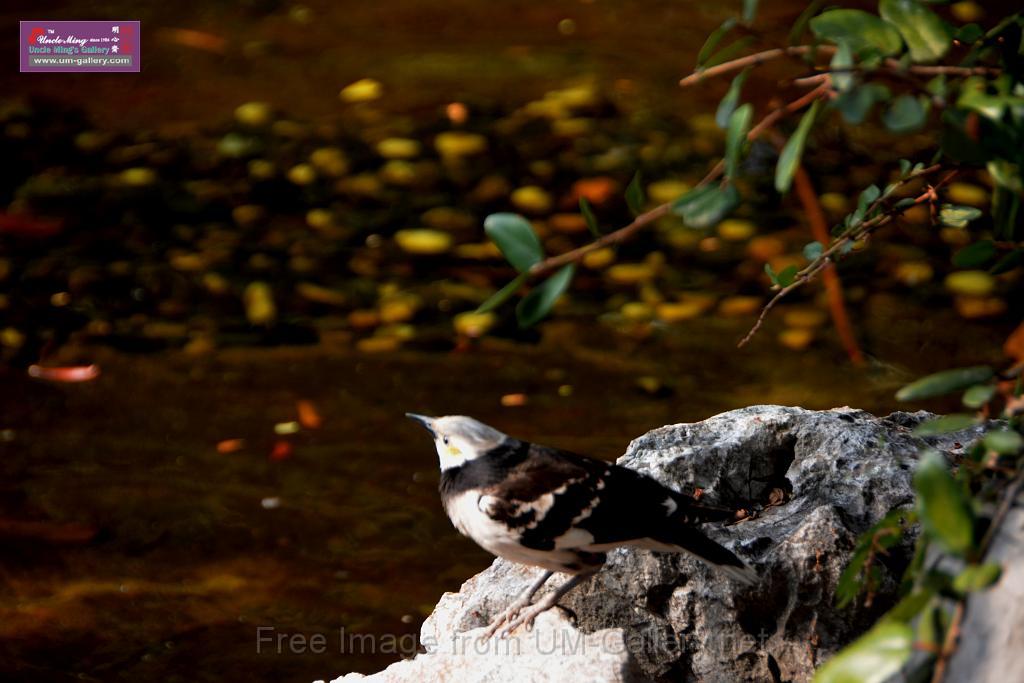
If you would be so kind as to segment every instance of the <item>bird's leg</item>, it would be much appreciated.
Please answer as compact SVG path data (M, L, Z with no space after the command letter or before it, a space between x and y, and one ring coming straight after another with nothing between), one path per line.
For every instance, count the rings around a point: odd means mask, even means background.
M575 575L571 579L536 603L520 613L500 630L499 637L504 638L511 634L515 629L522 625L526 626L528 630L532 628L533 622L538 615L555 606L560 598L566 594L582 581L590 577L595 571L583 574Z
M529 605L533 597L537 592L550 578L554 572L547 570L532 584L525 589L503 612L496 617L481 636L481 640L487 640L504 624L508 621L515 618L523 608Z

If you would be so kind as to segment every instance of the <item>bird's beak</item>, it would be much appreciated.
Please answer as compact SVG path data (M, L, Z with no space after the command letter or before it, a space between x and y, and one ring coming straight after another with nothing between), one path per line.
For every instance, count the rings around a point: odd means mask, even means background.
M425 427L432 435L435 433L433 428L434 418L422 415L411 413L405 413L406 417L415 420Z

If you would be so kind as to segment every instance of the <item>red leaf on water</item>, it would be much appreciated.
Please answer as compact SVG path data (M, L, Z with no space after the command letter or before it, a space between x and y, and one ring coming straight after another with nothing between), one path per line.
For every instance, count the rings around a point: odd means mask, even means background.
M49 367L34 364L28 367L28 376L35 378L53 382L74 383L90 381L98 377L100 373L99 365L93 364L81 366Z
M28 215L4 213L0 211L0 234L7 234L16 236L42 239L52 237L60 233L63 228L63 221L59 219L46 219Z
M279 440L275 442L270 455L270 459L274 461L280 461L290 458L293 452L293 448L290 442Z

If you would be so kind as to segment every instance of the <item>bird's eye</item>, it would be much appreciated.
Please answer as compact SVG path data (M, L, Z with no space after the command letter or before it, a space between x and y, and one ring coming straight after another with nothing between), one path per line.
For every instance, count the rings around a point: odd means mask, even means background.
M450 444L449 443L449 438L448 436L444 436L443 439L443 443L446 445Z

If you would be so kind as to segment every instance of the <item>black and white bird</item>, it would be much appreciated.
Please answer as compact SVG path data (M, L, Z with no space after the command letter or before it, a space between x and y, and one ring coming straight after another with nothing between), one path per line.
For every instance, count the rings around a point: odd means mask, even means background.
M441 467L440 491L443 507L456 528L492 554L515 562L540 567L546 571L489 626L483 637L506 636L522 624L530 627L537 615L556 605L560 598L604 565L607 551L617 546L632 546L665 552L688 553L739 582L749 585L758 579L753 569L729 550L699 532L697 524L733 518L733 511L700 504L696 499L670 489L651 478L624 467L569 452L515 439L470 417L455 415L434 418L406 413L432 432ZM555 572L569 574L572 578L534 604L533 596Z

